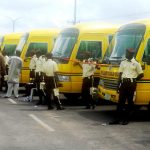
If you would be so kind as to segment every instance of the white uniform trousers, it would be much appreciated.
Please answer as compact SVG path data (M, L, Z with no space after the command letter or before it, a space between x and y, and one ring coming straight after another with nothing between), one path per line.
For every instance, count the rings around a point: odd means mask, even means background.
M20 96L18 94L19 87L19 83L6 83L8 84L8 88L6 96L9 97L11 97L12 93L13 89L14 91L14 96L16 97Z

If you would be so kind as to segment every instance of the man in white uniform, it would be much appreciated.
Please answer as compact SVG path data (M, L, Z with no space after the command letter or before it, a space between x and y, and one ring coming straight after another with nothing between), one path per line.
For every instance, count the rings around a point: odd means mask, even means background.
M40 82L44 81L43 80L43 72L42 74L43 69L43 65L45 62L45 57L42 56L40 51L38 51L36 52L37 60L36 58L35 73L35 81L37 89L37 92L39 96L39 101L35 104L38 105L44 104L43 101L43 96L44 96L43 92L40 88Z
M7 93L5 97L6 98L7 98L11 97L12 93L13 89L14 90L14 94L15 98L18 98L19 82L20 73L22 68L22 59L18 56L20 56L20 51L16 51L16 56L12 56L9 60L8 63L9 67L8 74L8 82L7 80L8 88Z
M126 52L126 59L121 62L119 69L120 74L119 75L119 82L117 92L119 92L119 99L117 107L117 118L109 123L111 125L116 124L120 124L125 125L129 123L129 120L130 114L133 109L134 104L133 99L134 93L136 89L136 81L141 79L144 75L143 76L143 71L140 64L133 58L135 52L134 49L127 49ZM128 103L127 108L125 107L126 99ZM125 112L124 110L125 108Z
M53 109L52 102L52 96L54 99L54 101L56 105L57 109L57 110L61 110L64 109L61 104L58 97L54 95L53 89L57 87L57 82L55 78L55 74L58 70L58 66L56 62L52 60L52 55L53 54L49 53L45 56L47 57L47 61L43 64L43 71L44 75L45 87L46 99L48 106L48 110L49 110Z
M34 50L31 54L31 58L29 66L30 72L30 79L32 79L32 81L35 77L35 73L36 65L37 58L35 53Z
M86 104L86 109L90 109L92 106L93 110L95 107L94 100L93 100L91 95L90 94L90 88L94 85L92 85L94 81L94 77L93 77L96 67L96 62L95 62L91 59L89 58L88 60L84 60L82 66L83 71L82 78L83 76L82 91L82 97Z

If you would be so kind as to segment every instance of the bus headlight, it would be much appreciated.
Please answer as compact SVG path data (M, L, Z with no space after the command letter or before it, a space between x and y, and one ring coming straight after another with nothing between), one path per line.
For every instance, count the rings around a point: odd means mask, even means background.
M71 81L70 76L58 75L58 78L59 82L70 82Z

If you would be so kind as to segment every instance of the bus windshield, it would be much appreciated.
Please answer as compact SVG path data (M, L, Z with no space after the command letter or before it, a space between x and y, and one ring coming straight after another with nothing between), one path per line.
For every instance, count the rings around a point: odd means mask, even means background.
M132 25L127 25L121 28L120 29L116 34L114 38L108 48L105 54L103 61L103 63L112 63L119 64L125 57L125 53L127 48L131 48L135 49L135 56L138 49L144 35L146 26L142 24L130 24Z
M54 59L59 63L66 63L68 62L71 55L73 49L77 40L79 32L78 30L73 28L68 28L70 29L67 29L62 32L61 32L56 41L52 52Z
M22 51L25 44L28 38L29 34L27 33L23 34L23 35L20 40L16 48L16 51L20 51L21 52Z

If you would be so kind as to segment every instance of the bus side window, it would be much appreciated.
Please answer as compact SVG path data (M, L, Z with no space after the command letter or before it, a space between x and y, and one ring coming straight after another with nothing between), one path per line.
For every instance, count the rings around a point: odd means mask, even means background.
M142 60L144 62L145 62L150 65L150 39L148 39L146 49L145 47L144 54Z
M13 56L15 52L16 46L17 45L7 44L6 44L4 48L5 51L8 56Z
M30 43L30 44L27 50L26 54L26 58L31 56L31 54L33 51L34 49L36 53L36 51L41 51L41 55L43 55L47 53L48 49L48 43Z
M77 58L76 56L77 59L83 61L81 60L85 59L86 51L86 45L85 41L81 41L80 44L79 49L78 47Z
M102 55L102 42L100 41L81 41L78 51L76 59L81 60L89 58L92 58L97 60L98 58L98 60L101 59Z

